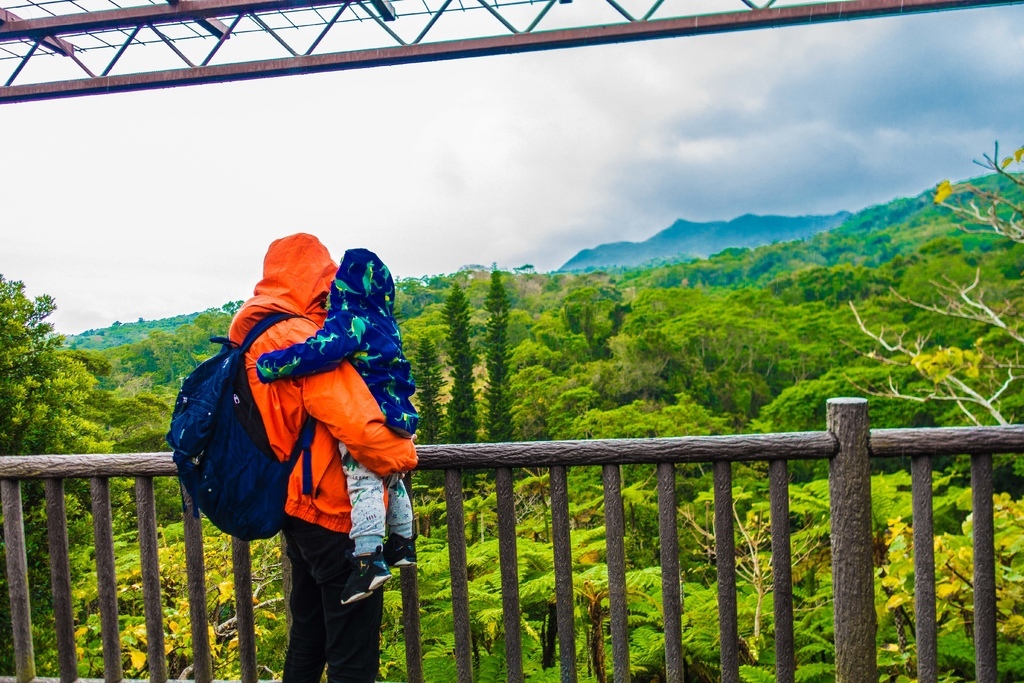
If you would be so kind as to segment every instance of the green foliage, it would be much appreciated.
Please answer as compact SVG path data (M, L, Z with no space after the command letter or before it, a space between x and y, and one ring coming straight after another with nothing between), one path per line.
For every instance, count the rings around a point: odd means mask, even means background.
M570 333L584 336L592 359L602 357L607 354L606 345L608 340L618 329L621 323L623 310L617 304L621 297L617 289L608 284L596 286L586 286L572 290L565 297L562 307L562 316L566 327Z
M1020 413L1019 364L1020 347L1024 342L1018 312L1022 293L1014 280L1019 280L1024 233L1021 226L1024 215L1024 177L1005 170L1022 160L1017 152L998 163L998 144L994 157L986 157L982 165L995 172L992 176L953 188L947 180L940 184L933 200L951 213L959 229L970 237L960 241L940 236L922 246L918 254L935 257L919 274L929 273L928 286L923 295L890 289L898 304L925 312L925 316L904 316L903 324L888 328L884 325L875 329L865 324L852 300L849 304L863 333L876 344L869 356L894 368L916 370L917 387L902 386L890 377L886 384L865 387L867 393L922 403L945 403L955 406L974 424L1015 422ZM983 282L982 273L999 263L1003 281Z
M452 379L451 398L447 406L447 428L445 436L449 443L471 443L477 441L477 420L474 383L475 355L470 345L470 314L469 303L461 287L456 281L451 287L445 307L445 314L448 325L448 353Z
M200 314L191 322L176 329L173 333L158 329L150 333L148 337L140 341L106 350L104 354L110 360L112 368L111 374L100 383L103 388L113 389L121 387L130 391L145 390L163 391L173 397L185 377L201 363L218 352L220 347L210 342L211 337L225 337L232 317L225 311L212 310Z
M209 309L204 312L191 313L158 320L146 321L140 318L139 321L126 323L116 322L108 328L88 330L76 335L69 336L66 341L67 347L71 349L92 350L101 350L142 341L155 331L161 331L173 334L181 326L192 323L196 318L204 313L222 313L232 316L240 308L242 301L229 302L219 309Z
M514 437L512 414L512 399L509 382L509 341L508 337L509 317L509 303L501 272L495 269L491 275L491 286L484 306L490 315L487 323L486 350L487 386L484 393L487 409L486 426L487 440L493 442L505 442L512 441Z
M86 405L95 380L84 363L73 355L60 352L64 338L53 334L51 325L44 320L56 309L52 298L45 296L28 299L21 282L7 280L0 276L0 455L37 453L96 452L107 448L96 425L86 418Z
M209 633L214 665L214 677L219 680L236 680L240 678L231 537L213 530L207 525L204 535L204 560L209 623L203 626ZM185 678L191 659L193 630L188 595L183 524L178 521L162 524L158 548L168 669L172 678ZM120 619L123 666L127 679L145 679L148 675L147 641L139 550L136 530L126 530L115 537L116 568L119 586L118 605ZM254 583L254 614L260 664L275 672L282 671L286 634L280 568L280 544L275 539L251 542ZM104 674L95 574L90 573L92 548L72 545L71 561L73 573L80 576L72 591L80 677L99 678ZM125 495L125 503L134 502Z
M418 411L420 418L417 433L418 442L426 444L438 443L443 425L444 414L439 401L440 394L444 386L444 382L434 344L428 337L419 343L414 360L414 375L417 387L416 391Z
M96 392L93 405L97 418L106 429L109 438L114 441L113 453L158 452L166 450L167 417L173 406L173 402L166 397L147 392L133 394L121 392Z
M957 476L935 474L934 479L936 537L934 541L936 580L939 668L951 680L974 680L973 631L973 561L971 501L970 489L959 486ZM909 475L902 473L873 477L872 490L880 489L878 499L887 500L882 519L875 519L877 545L885 551L878 572L881 580L876 583L879 610L879 663L883 681L899 681L916 667L916 645L914 641L914 604L913 531L909 495ZM1024 531L1020 523L1024 516L1024 502L998 493L994 500L996 590L999 672L1020 671L1021 653L1024 648ZM1018 674L1008 674L1012 680Z
M639 400L625 406L606 411L591 409L571 422L565 433L558 435L565 438L588 439L623 438L648 438L693 435L719 434L727 432L727 420L715 417L685 394L677 395L677 403L661 408Z

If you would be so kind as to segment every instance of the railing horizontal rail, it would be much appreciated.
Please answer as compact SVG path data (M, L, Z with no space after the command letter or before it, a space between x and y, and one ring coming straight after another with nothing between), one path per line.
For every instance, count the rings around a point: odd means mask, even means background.
M420 461L419 470L463 469L505 467L536 467L673 462L707 462L716 460L823 459L832 457L836 451L835 439L826 432L791 432L793 433L681 437L649 439L621 439L441 445L424 445L417 448ZM168 453L141 453L130 455L40 455L0 458L0 478L27 479L126 476L164 476L177 474ZM1024 430L1019 441L1024 449Z
M1011 453L1024 453L1024 425L1009 425L1005 426L977 427L921 428L880 429L870 430L869 449L872 457L934 456L947 455L989 455Z
M792 432L794 433L682 437L647 439L619 439L444 445L418 447L420 462L418 469L464 468L523 467L629 464L645 464L694 462L760 460L775 457L790 459L824 459L832 457L836 451L836 442L828 432Z
M56 479L101 477L176 476L176 470L170 453L139 453L135 454L103 455L45 455L11 456L0 457L0 478L11 479Z
M659 438L430 445L418 446L419 470L438 470L451 468L536 467L617 464L643 464L726 461L747 461L825 459L833 457L837 451L836 440L827 432L792 432L788 433ZM1024 424L994 427L872 429L869 443L870 455L877 458L946 455L1024 453ZM0 478L30 479L129 476L174 476L176 472L168 452L112 455L37 455L0 458Z

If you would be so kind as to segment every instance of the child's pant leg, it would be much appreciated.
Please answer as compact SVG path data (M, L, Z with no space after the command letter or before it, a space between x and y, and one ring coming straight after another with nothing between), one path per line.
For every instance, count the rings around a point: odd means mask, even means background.
M349 535L356 544L355 554L365 554L374 551L378 545L382 545L386 520L383 500L384 484L382 478L360 464L344 449L343 454L343 469L345 474L347 489L352 506L351 513L352 528Z
M389 478L387 517L387 525L389 533L398 535L407 538L412 538L413 532L413 512L411 500L402 475L395 475Z

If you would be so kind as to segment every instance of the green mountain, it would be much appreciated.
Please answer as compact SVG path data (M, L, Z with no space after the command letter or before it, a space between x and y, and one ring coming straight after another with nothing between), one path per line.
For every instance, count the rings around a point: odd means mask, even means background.
M937 238L952 237L972 249L989 250L994 244L989 236L958 232L947 210L933 204L934 191L930 189L915 197L901 198L859 211L837 227L806 239L775 243L754 248L728 248L705 259L632 270L624 274L638 286L674 287L678 286L735 288L749 286L763 287L779 277L799 274L808 269L843 265L876 268L899 257L909 257ZM983 191L1001 193L1008 199L1018 202L1024 200L1018 187L994 174L969 181Z
M672 262L694 258L703 258L728 248L756 247L782 241L801 239L832 229L849 219L852 214L844 211L833 215L796 217L744 215L730 221L694 222L679 219L671 226L642 242L616 242L582 250L557 270L564 271L581 271L615 267L633 267L642 265Z
M108 327L87 330L79 334L65 336L65 347L74 350L100 350L137 342L144 340L153 332L160 331L171 333L183 326L194 322L203 312L194 312L167 318L147 321L141 318L134 322L126 323L116 322ZM233 314L242 302L232 302L218 309L209 309L204 312L224 312Z

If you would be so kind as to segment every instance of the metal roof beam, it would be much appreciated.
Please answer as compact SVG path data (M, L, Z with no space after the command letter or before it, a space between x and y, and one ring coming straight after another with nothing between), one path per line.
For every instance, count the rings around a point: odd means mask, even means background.
M394 21L397 17L396 11L390 0L371 0L371 3L378 12L384 21Z
M74 51L74 46L70 43L64 40L47 35L35 37L40 40L42 46L52 51L65 56L72 56ZM12 23L24 21L15 14L0 7L0 29Z
M1021 4L1024 0L850 0L846 2L832 2L670 19L639 21L628 23L411 45L210 66L5 87L0 87L0 103L72 97L104 93L154 89L208 83L247 80L297 74L337 71L503 54L523 53L554 49L789 26L954 9ZM203 0L203 4L224 4L234 0ZM192 0L179 5L198 4L201 0ZM286 0L295 8L294 0Z
M183 0L179 3L144 5L119 9L77 13L32 19L20 19L0 24L0 42L16 39L33 39L47 35L83 33L89 31L124 29L153 24L193 21L249 13L339 5L339 0Z
M339 5L341 0L182 0L174 4L156 4L28 19L12 18L0 24L0 42L22 39L43 39L50 36L119 29L127 29L153 24L204 20L241 14ZM744 27L756 28L761 25L787 25L793 23L807 23L977 7L1019 4L1024 0L904 0L848 0L837 2L827 2L682 18L700 25L707 21L712 27L719 24L715 17L749 16ZM665 37L662 25L675 19L635 21L630 24L641 33L647 31L651 38ZM589 31L593 37L608 31L608 27L596 26L578 30ZM779 15L776 24L764 14ZM221 29L212 32L219 36Z
M207 18L199 18L195 20L196 22L214 36L218 38L230 37L227 25L212 16Z
M228 27L218 19L212 18L202 18L196 19L196 22L214 36L220 39L228 37ZM180 0L167 0L168 4L175 6L179 4Z

